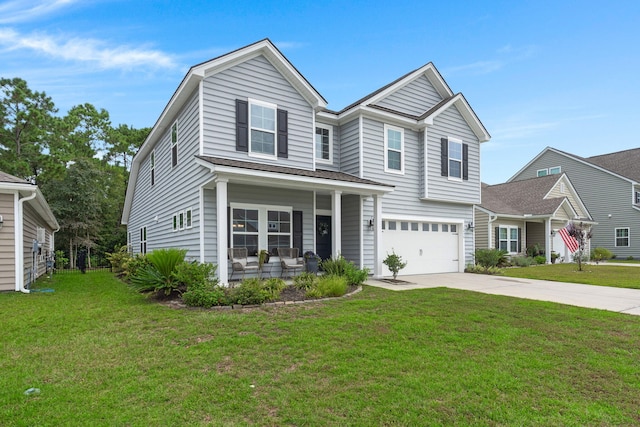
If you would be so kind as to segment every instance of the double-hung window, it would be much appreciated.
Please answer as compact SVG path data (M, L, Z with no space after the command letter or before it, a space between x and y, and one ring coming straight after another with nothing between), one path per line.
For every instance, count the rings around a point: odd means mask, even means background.
M254 100L249 100L250 126L250 153L259 155L276 156L276 117L277 105Z
M147 227L145 226L140 228L140 253L144 255L145 254L147 253Z
M171 128L171 161L172 167L176 167L178 163L178 125L176 121Z
M627 227L623 228L615 228L615 246L618 247L629 247L630 245L630 229Z
M320 125L316 125L315 134L315 157L317 162L326 163L332 163L332 129L330 126Z
M232 247L237 248L248 248L248 255L256 255L260 250L265 248L273 255L277 255L277 248L288 248L292 247L293 228L292 223L292 211L290 207L232 204L231 225Z
M462 179L462 163L463 159L462 152L462 142L449 138L448 143L448 163L449 177L458 179Z
M385 125L384 130L385 156L385 172L398 173L404 173L404 129Z
M150 173L151 185L153 186L155 183L155 150L151 152L150 159Z
M499 227L498 237L499 241L498 248L512 254L518 253L519 245L519 231L517 227L512 227L506 226L504 227Z

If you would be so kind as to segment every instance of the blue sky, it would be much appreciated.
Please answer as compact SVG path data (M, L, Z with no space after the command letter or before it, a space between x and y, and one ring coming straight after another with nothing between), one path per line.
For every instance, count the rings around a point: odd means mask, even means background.
M427 62L433 62L454 92L462 92L493 138L482 146L482 181L493 184L505 181L548 145L586 157L640 146L636 126L640 118L640 1L438 1L328 1L316 2L152 0L0 0L0 77L22 77L32 89L47 92L62 113L86 101L109 111L114 126L121 123L139 127L152 126L190 66L267 37L271 39L294 65L327 100L331 109L339 109Z

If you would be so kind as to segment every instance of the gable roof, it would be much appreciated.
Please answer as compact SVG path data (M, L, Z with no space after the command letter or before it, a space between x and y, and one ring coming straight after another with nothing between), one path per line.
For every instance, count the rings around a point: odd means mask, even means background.
M564 174L559 175L551 175L493 185L482 184L481 191L481 201L480 207L497 214L523 216L527 215L538 216L553 216L565 201L573 211L574 210L566 197L546 198L547 194L553 189L560 180L569 178Z
M550 151L575 160L631 182L640 183L640 148L630 149L612 153L594 156L585 158L548 146L511 177L507 182L511 182L526 169L539 158L547 152Z
M429 62L423 66L406 74L390 83L358 100L337 112L326 109L323 111L339 116L345 116L359 109L373 109L381 112L388 113L415 121L415 126L420 127L432 125L434 118L452 106L457 108L480 142L487 142L491 136L461 93L454 94L432 62ZM425 76L441 98L440 101L419 115L410 114L387 107L377 105L378 102L423 76Z

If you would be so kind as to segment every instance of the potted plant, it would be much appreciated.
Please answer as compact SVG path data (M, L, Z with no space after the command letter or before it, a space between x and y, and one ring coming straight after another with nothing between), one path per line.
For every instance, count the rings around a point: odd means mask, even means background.
M270 253L266 250L263 249L262 251L261 249L258 255L259 259L259 266L261 269L264 263L269 263L270 257Z
M556 259L560 257L560 254L557 253L553 251L551 253L551 263L555 265Z
M304 253L305 269L306 271L310 273L317 274L318 272L318 264L321 258L316 254L312 251L307 251Z

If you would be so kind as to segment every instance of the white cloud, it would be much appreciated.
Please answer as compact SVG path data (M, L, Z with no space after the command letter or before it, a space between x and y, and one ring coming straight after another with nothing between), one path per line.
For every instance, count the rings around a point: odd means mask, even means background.
M75 3L79 3L79 0L12 0L0 4L0 24L4 24L28 21L44 15L52 13L58 10L69 6Z
M26 49L40 53L53 58L84 63L94 64L100 69L116 69L129 70L141 66L156 68L173 68L177 65L172 57L158 50L146 49L142 47L138 48L124 45L120 46L109 46L103 41L92 39L73 38L65 39L44 34L38 34L22 35L11 29L5 28L0 28L0 46L9 51L22 50Z

